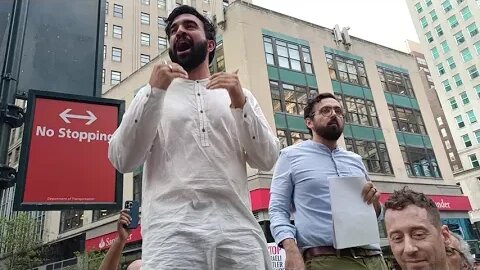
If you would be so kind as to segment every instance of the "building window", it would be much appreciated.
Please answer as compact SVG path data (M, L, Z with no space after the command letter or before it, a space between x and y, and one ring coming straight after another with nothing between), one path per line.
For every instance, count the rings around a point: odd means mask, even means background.
M140 56L140 60L141 66L143 66L150 62L150 56L145 54L141 54Z
M442 128L440 131L442 136L444 137L448 137L446 136L448 135L445 128Z
M437 48L435 47L431 49L431 53L433 58L436 59L439 57L439 53Z
M469 74L470 78L473 79L477 78L479 75L479 73L475 65L472 66L467 69Z
M83 224L83 210L63 210L65 211L61 211L60 222L60 226L59 233L61 233L77 228L81 227Z
M425 2L427 6L427 7L431 5L432 5L432 1L430 0L425 0Z
M102 84L105 84L105 69L102 69Z
M102 219L106 218L113 215L117 214L118 212L118 211L113 209L111 210L94 210L93 212L92 221L95 222Z
M142 24L149 25L150 23L150 15L147 13L141 12L141 17L140 15L141 23Z
M473 155L469 155L469 158L471 162L473 168L476 168L480 166L480 164L478 160L477 159L476 154L471 154Z
M112 69L111 74L111 80L110 84L113 85L114 85L118 84L121 80L121 72L117 71L113 71Z
M450 161L454 162L456 159L453 153L451 152L448 153L450 160Z
M379 122L378 116L376 111L374 102L363 98L359 98L355 97L336 94L338 101L343 105L345 112L345 122L350 123L367 126L380 127Z
M468 30L471 37L472 37L476 36L479 32L475 23L473 23L468 26L467 25L467 30Z
M458 107L455 97L453 97L449 99L449 102L452 109L453 110L457 109Z
M444 33L442 27L441 29L441 25L439 25L435 27L435 31L436 31L438 37L441 37Z
M382 67L377 66L378 73L379 75L383 90L386 92L391 92L412 97L415 97L414 93L410 79L408 74L394 71L386 69Z
M462 103L465 105L469 104L470 102L467 94L465 91L461 93L460 96L462 100Z
M461 115L459 115L455 117L455 120L457 124L458 129L459 128L461 128L465 127L465 124Z
M141 33L141 45L144 46L150 46L150 35L146 33Z
M437 20L438 18L437 14L436 13L435 9L434 9L428 14L430 14L432 21L433 22Z
M449 140L447 140L443 143L445 144L445 148L448 150L451 149L451 144Z
M106 3L105 14L108 14L109 7L109 3L107 0Z
M106 59L107 53L107 48L105 44L103 47L103 55L104 59Z
M420 21L422 28L426 28L428 25L427 19L424 17L423 16L420 20Z
M15 148L14 153L14 157L13 157L15 165L16 164L18 164L20 155L20 150L21 150L20 146L19 146Z
M478 97L480 98L480 85L475 86L474 88L476 92Z
M449 24L452 29L459 25L458 20L457 20L455 15L453 15L449 18L448 19Z
M388 105L389 110L394 126L397 131L415 133L420 134L427 135L423 119L419 110L410 109Z
M450 91L451 89L452 91L452 88L450 84L448 79L443 81L442 80L442 84L446 92Z
M123 61L122 60L122 50L123 49L119 48L112 47L112 61L119 62Z
M441 63L437 65L437 68L439 75L443 75L445 74L445 70L442 63Z
M472 143L470 139L468 134L464 134L466 135L461 136L464 143L465 147L471 147L472 145Z
M144 5L150 5L150 0L141 0L141 3Z
M449 12L452 8L452 6L449 0L444 1L442 4L441 4L445 13Z
M480 130L476 130L475 132L474 130L474 134L476 138L477 143L480 143Z
M166 0L157 0L157 7L164 10L166 7Z
M463 85L463 82L459 74L455 74L453 78L457 87Z
M416 59L418 63L418 64L426 66L428 65L425 59L424 58L416 57Z
M113 37L115 38L122 39L123 28L122 26L114 25L113 26Z
M357 140L350 138L345 138L346 146L346 150L354 152L361 156L364 164L368 171L368 172L372 173L393 174L393 170L390 161L387 149L385 143L371 141Z
M167 19L163 17L157 17L157 23L159 28L165 28L166 26L167 25L165 20Z
M449 45L448 45L447 41L443 41L441 44L442 49L444 53L446 53L450 51Z
M463 62L467 62L473 59L472 54L471 54L469 49L467 48L463 50L459 53L462 55Z
M475 43L474 42L474 46L478 56L479 54L480 56L480 41L479 41Z
M104 36L108 36L108 23L105 23L104 34Z
M423 9L420 2L419 2L415 4L415 6L417 13L421 13L423 10Z
M158 39L158 48L160 52L166 49L167 47L167 43L166 38L162 37L159 36Z
M442 117L438 116L440 117L437 117L437 121L438 125L439 126L443 125L443 122Z
M287 129L288 130L277 129L277 136L280 142L282 148L301 142L305 140L311 139L311 135L309 133L297 132L292 131Z
M114 4L113 11L113 15L114 17L123 18L123 7L122 5Z
M430 43L434 41L433 37L430 31L426 33L425 36L428 43Z
M430 74L426 74L427 80L432 84L429 84L430 88L434 88L433 81L433 80Z
M214 58L209 68L210 69L210 73L213 74L219 72L224 72L225 70L225 61L224 56L223 41L219 41L217 44L217 45Z
M458 45L463 44L461 43L465 42L465 39L463 35L462 31L460 31L455 34L454 35L455 38Z
M270 81L270 87L272 99L273 108L275 112L283 112L291 114L302 115L303 117L303 111L308 99L315 97L318 93L317 89L312 89L305 86L295 86L293 85L275 81Z
M452 71L456 66L455 62L454 61L453 57L449 57L447 60L447 62L449 66L449 67Z
M468 6L464 8L460 11L462 16L462 17L465 21L472 17L471 11L470 10Z
M467 112L467 116L469 120L470 124L473 124L477 122L477 120L475 114L473 110L471 110Z
M400 146L401 151L403 159L408 175L411 176L429 177L440 178L441 176L440 170L435 157L434 153L432 149L411 147L404 146Z
M310 50L308 47L297 44L276 39L272 37L264 36L263 38L264 42L265 56L266 56L267 64L272 65L303 72L313 74L312 64Z
M139 172L135 172L133 178L133 200L139 202L141 205L142 199L142 173L140 170Z
M368 82L367 75L365 69L364 63L362 61L341 57L343 56L335 55L330 53L326 53L326 59L328 66L331 80L337 80L354 84L369 87Z

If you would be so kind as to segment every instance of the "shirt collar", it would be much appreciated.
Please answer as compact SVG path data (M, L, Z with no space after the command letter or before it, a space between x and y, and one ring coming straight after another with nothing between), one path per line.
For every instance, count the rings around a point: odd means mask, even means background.
M330 148L323 144L318 142L316 142L311 139L309 139L308 142L314 147L319 149L323 151L329 152L333 152L332 153L340 151L342 149L337 145L336 149L330 150Z

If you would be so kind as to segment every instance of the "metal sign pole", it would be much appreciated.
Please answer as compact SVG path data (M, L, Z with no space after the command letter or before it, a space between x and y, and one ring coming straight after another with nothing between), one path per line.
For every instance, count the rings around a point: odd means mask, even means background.
M16 170L8 165L7 155L9 144L9 140L11 129L20 127L23 123L24 119L24 112L22 108L15 105L15 100L18 77L26 22L26 18L28 9L28 0L15 0L12 15L12 22L9 29L6 50L6 54L4 67L0 75L0 153L0 189L10 188L15 184Z

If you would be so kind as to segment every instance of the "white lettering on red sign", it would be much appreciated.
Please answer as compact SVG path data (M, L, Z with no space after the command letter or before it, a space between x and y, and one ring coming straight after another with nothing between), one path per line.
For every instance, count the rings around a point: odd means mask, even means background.
M101 133L98 129L96 132L90 132L78 131L65 128L61 128L56 132L52 129L48 128L44 126L37 126L36 129L35 135L41 137L53 137L55 136L59 138L72 139L81 142L108 141L112 138L112 134Z
M452 208L450 206L450 202L445 202L442 198L440 202L435 202L437 208L442 209L448 209Z
M109 248L114 242L116 238L116 235L114 238L106 237L102 237L98 245L99 250L100 249ZM126 241L128 242L128 241L132 240L132 233L130 233Z

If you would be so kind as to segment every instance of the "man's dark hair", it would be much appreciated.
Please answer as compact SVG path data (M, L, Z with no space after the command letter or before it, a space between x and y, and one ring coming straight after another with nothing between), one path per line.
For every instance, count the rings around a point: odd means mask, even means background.
M165 30L168 39L170 40L170 32L172 24L176 17L185 14L189 14L193 15L199 19L203 23L205 35L207 40L213 40L215 43L215 47L216 49L216 31L214 26L212 22L207 18L201 14L194 8L190 6L186 5L182 5L175 8L169 15L165 20L166 25ZM215 54L215 48L213 51L209 53L209 64L212 62Z
M306 107L304 109L304 119L311 118L313 117L313 109L316 104L321 102L324 99L328 98L332 98L338 101L336 97L331 93L325 92L326 93L321 93L319 94L315 97L308 100L307 103ZM310 135L314 135L313 134L311 129L307 127L307 128L309 131Z
M425 194L414 191L405 186L403 189L394 191L394 192L388 199L385 203L385 211L389 209L398 211L403 209L410 205L425 209L429 218L431 222L435 227L440 228L442 224L439 211L436 205L432 199L428 198Z

